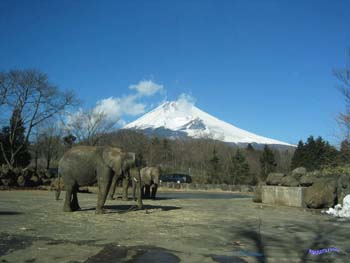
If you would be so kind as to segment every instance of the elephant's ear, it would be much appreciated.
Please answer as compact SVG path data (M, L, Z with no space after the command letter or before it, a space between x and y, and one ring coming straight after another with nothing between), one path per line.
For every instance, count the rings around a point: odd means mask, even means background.
M116 171L116 169L120 170L122 162L122 152L117 148L107 147L103 152L102 156L105 163L105 164L111 168Z
M122 160L123 164L122 168L123 170L127 170L135 166L135 162L136 158L135 153L131 152L128 152L124 154Z

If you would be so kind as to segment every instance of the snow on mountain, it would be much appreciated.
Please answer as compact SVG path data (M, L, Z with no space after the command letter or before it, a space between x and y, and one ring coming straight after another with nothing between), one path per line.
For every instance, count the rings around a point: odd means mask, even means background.
M171 102L166 102L156 108L138 119L126 125L123 129L151 130L160 129L165 129L177 132L182 132L193 138L209 138L226 142L239 144L244 143L270 144L277 145L294 146L290 144L276 140L260 136L250 132L241 129L218 119L212 116L189 103L182 103L179 101L173 101Z

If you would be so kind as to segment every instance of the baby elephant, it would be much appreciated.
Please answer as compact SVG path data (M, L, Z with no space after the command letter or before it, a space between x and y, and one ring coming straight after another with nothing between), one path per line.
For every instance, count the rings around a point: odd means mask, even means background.
M157 188L158 188L161 171L160 167L145 167L140 170L141 183L141 187L143 195L146 198L150 198L155 199L156 197ZM135 179L131 181L133 181L133 197L135 200L135 194L136 184L134 184Z

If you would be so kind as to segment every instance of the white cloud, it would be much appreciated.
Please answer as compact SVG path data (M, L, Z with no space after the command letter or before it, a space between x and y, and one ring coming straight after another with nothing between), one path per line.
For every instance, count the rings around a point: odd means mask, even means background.
M159 92L165 91L163 85L161 85L157 84L150 80L143 80L145 81L141 81L136 85L130 85L129 88L131 90L135 90L137 91L137 95L141 97L146 96L151 96Z
M98 115L100 113L104 113L107 121L115 123L122 128L127 122L122 117L129 116L136 116L145 113L149 106L143 99L144 98L153 96L158 93L165 94L166 92L163 85L155 83L151 80L144 80L135 85L130 85L129 88L133 93L125 96L119 97L111 97L107 98L97 101L96 106L92 109L92 113ZM78 111L66 117L67 124L75 122L81 122L81 125L85 125L86 121L83 118L84 113L83 109L79 109Z
M108 119L117 121L118 120L124 115L134 116L140 114L144 113L146 105L142 103L137 102L137 97L134 95L131 95L120 98L109 97L109 98L98 101L96 106L93 110L97 112L102 112L106 115Z
M178 109L184 112L188 112L195 104L196 100L195 99L192 95L183 93L181 93L176 102Z
M124 127L127 123L125 120L121 119L118 121L118 125L121 127Z
M147 107L149 106L139 100L140 99L154 95L157 93L161 93L165 91L163 85L158 84L150 80L140 81L137 85L130 85L129 88L131 90L136 91L136 93L121 97L111 97L98 101L93 109L93 112L99 113L103 112L105 114L108 121L115 122L122 127L125 125L125 120L122 119L123 116L134 116L145 113ZM79 112L75 113L79 115Z

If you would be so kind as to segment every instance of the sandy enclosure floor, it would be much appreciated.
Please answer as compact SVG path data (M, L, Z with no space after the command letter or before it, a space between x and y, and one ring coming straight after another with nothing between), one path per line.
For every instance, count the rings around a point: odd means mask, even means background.
M62 212L63 200L54 201L54 192L46 191L0 191L0 262L168 262L328 262L350 262L350 224L348 220L332 218L319 212L297 208L269 206L253 203L251 198L218 198L187 196L184 200L165 195L159 200L144 200L145 210L133 210L135 201L107 200L107 214L95 215L96 195L79 193L78 197L82 211L67 213ZM307 250L329 248L337 248L340 252L331 252L320 255L311 255Z

